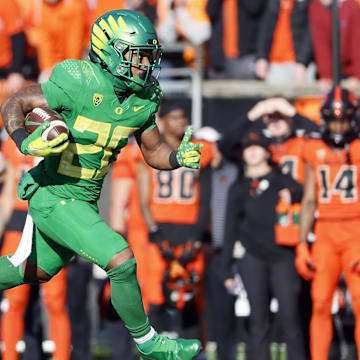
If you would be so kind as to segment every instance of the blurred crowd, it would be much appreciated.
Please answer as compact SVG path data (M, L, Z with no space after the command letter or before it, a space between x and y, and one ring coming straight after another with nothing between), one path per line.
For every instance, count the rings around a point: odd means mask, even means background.
M319 86L325 92L331 89L332 81L331 0L225 0L55 0L14 0L9 4L2 2L0 9L1 18L0 31L1 43L0 70L1 86L1 93L7 92L11 93L23 85L24 81L43 81L48 78L54 65L67 58L77 59L86 58L91 24L100 14L115 9L122 8L144 12L154 23L161 43L167 49L163 61L163 67L200 66L195 60L200 45L205 50L201 66L205 68L205 75L210 79L257 79L275 83L285 83L290 80L300 84L319 79ZM340 40L341 46L341 76L349 90L357 89L360 74L360 66L357 50L360 34L360 12L358 0L339 1ZM188 44L179 52L173 52L172 44L181 42Z
M205 349L198 359L206 359L210 343L216 344L217 360L246 359L266 360L286 354L288 360L322 360L346 358L360 342L360 292L360 256L357 236L360 206L358 193L359 141L358 105L352 92L358 89L360 78L360 58L357 52L360 34L360 0L339 0L342 87L334 86L332 79L331 0L14 0L0 3L0 103L21 88L35 82L47 81L54 66L65 59L87 59L90 26L98 16L113 9L124 8L143 12L153 21L165 50L162 67L198 66L195 60L200 45L205 49L203 64L207 79L257 79L271 83L305 83L316 80L325 97L303 97L293 101L280 97L261 100L242 114L236 114L227 129L201 128L194 133L194 141L203 143L201 170L180 168L170 172L153 169L146 165L135 142L131 140L113 167L108 182L109 201L103 201L103 210L111 227L126 238L135 254L144 303L152 324L158 331L174 337L201 338ZM1 358L5 360L53 358L57 360L83 360L110 356L114 359L128 360L137 358L132 341L110 303L110 285L103 270L77 257L50 282L39 286L23 286L3 292L1 303ZM0 169L1 185L0 208L0 254L13 254L20 241L27 214L27 204L16 197L16 185L23 174L35 164L36 158L21 155L12 141L3 130L1 138ZM160 107L157 123L166 141L177 149L190 122L188 101L165 99ZM166 47L177 42L187 43L181 53L166 52ZM111 349L111 354L100 350L101 346ZM347 128L329 124L347 123Z

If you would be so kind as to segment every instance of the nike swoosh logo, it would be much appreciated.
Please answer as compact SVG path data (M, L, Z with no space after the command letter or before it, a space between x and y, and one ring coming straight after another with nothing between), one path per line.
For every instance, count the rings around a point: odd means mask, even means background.
M136 112L140 110L146 106L144 105L138 107L134 106L134 112Z
M30 152L31 151L42 151L45 149L42 149L36 148L31 145L29 147Z

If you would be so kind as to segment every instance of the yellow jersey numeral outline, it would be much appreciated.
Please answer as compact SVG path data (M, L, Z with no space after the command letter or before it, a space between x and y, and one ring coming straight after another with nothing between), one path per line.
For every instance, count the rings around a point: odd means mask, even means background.
M98 135L94 144L89 144L85 145L76 143L70 143L67 149L62 154L57 172L63 175L81 179L102 178L108 171L110 166L109 161L114 149L116 149L121 139L130 137L128 136L139 128L135 127L116 126L113 131L109 143L108 141L111 131L111 124L90 119L80 115L78 115L73 127L76 130L82 133L85 131L89 131ZM100 168L96 169L91 169L73 165L73 160L75 155L88 154L94 154L103 151Z

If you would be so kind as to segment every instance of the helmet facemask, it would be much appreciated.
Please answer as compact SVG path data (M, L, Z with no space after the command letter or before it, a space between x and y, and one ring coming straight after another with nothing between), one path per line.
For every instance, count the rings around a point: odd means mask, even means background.
M160 72L161 66L160 67L162 51L159 47L154 47L154 45L146 46L139 46L129 45L118 39L115 39L111 44L119 57L118 64L115 64L115 71L111 71L114 76L120 76L136 83L142 86L146 86L152 77L157 78ZM141 77L137 77L132 74L131 66L142 68ZM144 56L148 56L149 64L145 64L141 61Z

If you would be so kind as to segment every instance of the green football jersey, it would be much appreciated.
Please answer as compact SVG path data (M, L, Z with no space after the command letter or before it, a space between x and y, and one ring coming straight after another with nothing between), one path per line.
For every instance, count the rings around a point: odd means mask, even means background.
M150 89L145 89L142 95L132 94L120 104L118 97L115 93L113 84L114 78L99 66L89 61L66 60L55 67L48 82L42 84L42 90L50 108L58 112L65 120L69 128L69 137L70 143L67 149L57 156L51 156L44 159L44 174L43 183L48 186L50 191L62 197L90 201L95 201L99 198L104 178L109 169L111 163L116 160L117 155L123 147L127 144L129 135L136 131L144 131L152 129L155 125L155 114L158 109L159 97L154 97Z

